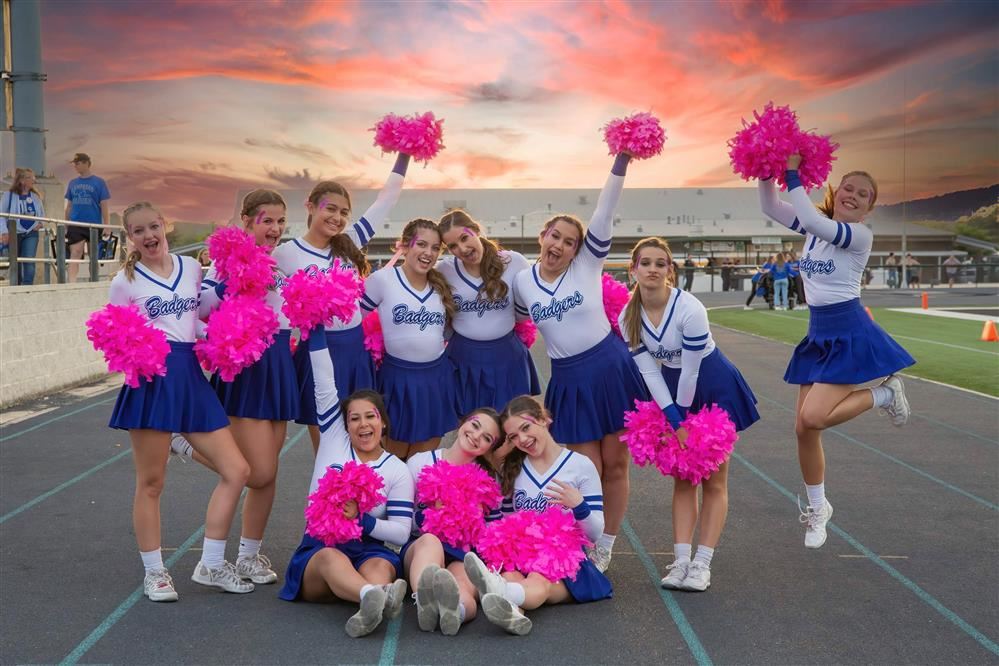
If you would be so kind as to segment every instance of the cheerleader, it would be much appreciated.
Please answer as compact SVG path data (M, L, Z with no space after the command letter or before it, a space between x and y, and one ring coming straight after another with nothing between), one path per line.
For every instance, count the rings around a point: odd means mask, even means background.
M624 412L632 408L634 399L646 399L647 392L622 340L612 332L603 307L601 271L612 242L612 214L621 193L630 155L619 153L599 199L588 230L574 217L561 214L547 221L540 235L541 257L531 269L518 274L513 283L519 314L530 316L544 338L551 361L551 377L545 396L545 406L554 418L553 437L587 457L596 465L607 499L606 533L600 535L589 554L602 572L609 566L613 545L625 513L629 495L629 450L620 440Z
M511 401L502 414L501 420L506 437L516 448L508 454L500 471L503 494L513 499L504 505L504 512L527 510L543 512L553 503L571 511L590 540L597 539L604 529L603 495L597 470L588 458L557 443L549 432L550 416L538 401L530 396L520 396ZM505 572L502 576L489 570L475 552L468 552L464 560L467 573L480 595L483 612L490 621L512 634L525 635L531 631L532 623L522 612L544 605L569 602L584 603L610 598L613 594L610 582L590 559L584 559L574 581L568 578L553 583L538 573Z
M687 439L687 431L679 426L689 409L697 410L716 404L727 412L740 432L759 420L755 397L739 371L716 346L711 336L706 309L696 297L675 287L676 276L672 269L672 255L667 242L654 237L640 240L632 250L630 272L636 283L628 303L619 318L620 329L653 398L665 414L682 444ZM700 517L700 542L693 560L691 554L693 535L698 522L697 486L679 478L674 480L672 515L675 560L661 583L663 588L703 591L710 585L710 563L726 520L728 501L727 481L728 465L727 461L703 483L703 505Z
M347 461L361 462L374 470L383 478L386 502L359 517L356 503L348 501L343 514L349 519L358 518L363 530L362 539L331 547L306 533L289 562L280 598L289 601L329 602L338 599L359 603L359 610L346 622L345 631L351 637L361 637L374 631L385 617L394 618L401 612L407 589L399 556L387 544L398 547L406 543L412 525L414 488L412 478L405 464L382 448L383 440L389 430L389 419L380 396L371 390L356 391L341 403L335 382L334 365L320 327L316 327L307 342L314 380L315 402L320 414L321 441L316 457L309 493L314 492L329 468L341 469Z
M328 272L336 258L342 265L353 268L364 278L371 269L363 250L399 199L410 157L400 152L391 173L376 200L355 224L348 226L352 209L349 191L336 181L322 181L313 188L306 203L308 214L308 229L304 236L283 244L274 251L273 255L282 273L290 277L299 270ZM325 335L331 354L338 358L335 370L338 385L346 396L358 390L376 388L374 364L363 344L364 335L360 326L361 316L360 312L347 322L335 321L327 326ZM299 385L300 413L295 422L308 425L314 452L318 449L319 435L308 352L304 346L294 356Z
M454 333L448 341L447 354L455 366L458 391L457 414L466 414L478 406L490 406L497 410L502 409L513 397L524 394L540 394L540 386L535 366L528 350L513 331L516 320L512 297L514 276L531 267L520 253L500 249L496 242L482 235L482 227L463 210L452 210L442 217L439 226L443 241L451 255L442 259L437 267L451 287L457 311L452 322Z
M758 183L763 213L804 236L804 256L798 261L810 314L808 333L793 353L784 377L786 382L799 385L795 427L797 436L799 461L808 497L808 507L802 512L801 521L806 524L805 547L820 548L827 539L826 526L833 512L824 489L825 463L821 439L822 430L847 421L874 407L882 409L896 427L906 424L910 410L901 379L895 373L915 363L914 359L868 316L860 301L861 278L872 248L873 232L862 223L877 199L877 184L867 172L855 171L845 174L835 192L830 185L824 203L816 210L803 189L797 170L802 157L793 154L788 161L786 178L791 205L780 201L771 180ZM887 378L874 388L860 388L856 386L881 377Z
M134 248L122 269L111 281L110 302L116 305L138 304L154 325L165 333L171 349L166 361L167 375L142 382L138 388L122 387L114 406L109 427L129 431L136 471L136 485L133 506L133 525L145 571L143 592L152 601L174 601L178 598L171 578L164 565L161 552L160 501L173 432L181 432L218 472L220 479L211 496L206 514L202 557L191 578L194 582L236 593L252 592L254 584L241 579L233 565L225 561L226 540L241 492L249 476L249 468L228 428L228 419L199 366L193 351L202 268L193 258L174 255L168 252L163 216L150 204L142 201L126 208L121 218L128 238Z
M432 631L439 625L444 635L455 635L463 623L470 621L476 616L476 590L464 569L465 551L442 542L437 536L419 531L420 513L425 507L418 504L413 536L400 553L410 586L414 590L420 630ZM424 468L442 461L455 465L478 464L492 476L496 473L486 457L503 443L499 416L493 408L483 407L471 411L459 425L455 442L451 447L417 453L409 458L407 465L416 483ZM497 508L487 516L486 520L498 519L501 514Z
M378 389L387 403L393 428L385 448L403 460L415 452L436 450L442 436L456 427L454 368L444 353L444 332L456 309L450 289L443 275L434 268L440 254L441 238L435 222L425 219L415 219L406 225L398 242L403 258L402 266L392 266L376 271L365 282L365 290L360 302L361 308L367 311L377 310L384 338L385 353L378 377Z

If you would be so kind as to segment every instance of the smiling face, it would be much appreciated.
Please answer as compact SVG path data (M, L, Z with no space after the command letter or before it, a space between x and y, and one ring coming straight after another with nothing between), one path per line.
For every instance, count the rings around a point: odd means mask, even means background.
M351 211L350 203L345 195L334 193L327 193L320 196L318 203L313 203L311 200L307 202L306 207L311 217L310 230L327 239L342 233L349 222Z
M484 414L473 414L459 427L455 444L464 452L472 456L479 456L487 454L500 439L500 430L495 420Z
M158 211L145 207L130 212L126 217L125 224L129 240L141 256L141 260L147 264L163 258L168 252L165 223Z
M257 245L265 247L269 253L278 245L286 227L286 211L285 206L278 204L261 204L253 215L242 215L242 220L245 230L253 236Z
M346 414L347 429L351 444L356 451L364 453L372 453L381 447L382 437L384 430L384 421L378 407L371 401L361 398L350 401Z
M509 416L504 420L503 427L508 442L531 458L542 456L552 439L547 427L549 420L540 421L530 414L515 414Z
M441 249L441 241L439 233L435 229L419 227L403 249L404 263L407 270L414 274L425 275L434 267L440 255Z
M856 174L845 177L836 192L834 198L834 207L833 216L835 220L848 223L861 221L872 208L876 195L876 188L870 179L862 175Z
M483 247L481 239L471 228L452 226L443 235L443 242L449 252L461 261L465 266L476 267L480 265L483 257Z
M540 257L540 264L546 273L556 275L565 271L577 253L582 239L580 228L573 223L563 218L555 221L544 230L539 238L541 248Z
M672 260L668 252L659 247L649 246L639 250L637 259L632 269L636 280L641 287L652 289L659 289L666 286L672 267Z

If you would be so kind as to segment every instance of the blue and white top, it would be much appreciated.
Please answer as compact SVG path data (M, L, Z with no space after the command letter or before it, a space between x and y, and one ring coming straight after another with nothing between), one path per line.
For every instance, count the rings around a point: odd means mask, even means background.
M169 278L162 278L140 262L135 265L134 279L129 282L123 270L119 271L111 281L109 302L115 305L136 304L151 321L153 326L163 331L169 341L193 343L199 330L198 306L201 287L201 266L194 258L170 254L174 268Z
M583 502L572 510L575 518L580 524L589 539L594 542L603 533L604 525L603 496L600 478L594 465L586 456L564 448L549 469L542 471L533 468L530 457L525 457L522 469L515 481L512 496L503 502L503 513L527 510L542 512L548 508L550 501L543 492L554 479L578 489L583 497Z
M11 191L5 192L0 203L0 213L9 214L13 218L17 213L39 217L45 217L44 207L40 197L33 189L27 194L18 194ZM17 234L26 234L40 227L42 223L37 221L17 218ZM6 233L8 221L6 217L0 217L0 224Z
M427 362L435 360L444 353L444 340L446 312L440 296L430 283L419 291L412 287L401 268L394 266L375 271L366 279L360 305L366 312L378 309L386 352L393 357L412 362Z
M538 263L514 277L514 291L517 313L532 318L543 337L550 358L559 359L571 357L591 349L606 337L611 329L604 310L601 275L604 263L611 247L613 231L612 217L623 188L624 176L611 172L603 189L581 245L569 266L553 283L546 282L541 278Z
M462 262L452 255L446 256L439 261L436 268L444 275L451 288L458 311L452 323L455 332L464 337L474 340L482 341L499 339L512 331L517 320L514 307L514 280L517 274L531 268L528 260L518 252L504 250L499 253L506 266L502 276L502 281L507 284L508 292L506 298L494 300L487 298L483 291L484 286L483 279L471 277L463 267Z
M436 464L442 460L446 448L440 448L435 450L416 453L410 456L406 461L406 465L410 472L415 486L418 482L420 474L425 467ZM487 522L498 519L503 515L498 507L490 511L486 518ZM415 520L414 522L413 529L413 536L418 536L422 533ZM416 506L417 514L427 508L425 504L419 503ZM476 465L474 461L465 464Z
M340 469L348 461L358 462L345 425L334 377L333 362L322 336L313 334L309 339L310 359L314 378L316 407L319 418L320 441L309 489L310 494L316 490L320 478L331 468ZM385 503L379 505L360 518L364 535L376 540L392 543L400 546L406 543L410 534L413 518L414 483L406 464L390 453L383 451L378 459L367 463L384 481L383 493L387 498Z
M225 287L214 267L211 267L203 278L201 288L201 300L199 308L199 315L203 320L220 304L224 297ZM286 280L285 275L279 271L275 271L273 281L268 287L265 297L265 301L275 314L279 323L279 329L290 329L290 323L282 309L284 303L283 290Z
M300 270L305 270L312 275L319 271L326 273L331 270L335 258L330 248L317 248L308 243L304 238L293 239L276 247L272 254L281 272L290 277ZM405 175L392 171L375 201L357 222L343 232L348 235L358 248L364 248L375 235L375 230L384 220L401 195ZM362 315L358 309L350 321L344 323L337 319L326 326L326 330L333 331L353 328L361 324ZM340 257L341 267L355 268L348 259Z
M790 204L780 201L773 180L759 181L760 202L764 214L781 224L805 236L804 254L798 261L798 272L802 278L808 305L824 306L860 298L862 276L872 248L874 234L866 225L838 222L827 218L817 210L799 183L789 189Z
M631 349L632 355L653 398L666 415L673 427L677 428L691 405L695 394L701 361L715 350L715 345L710 332L706 309L700 301L690 293L673 287L670 292L661 322L657 325L650 320L644 308L641 309L640 346ZM681 369L675 402L663 377L661 370L662 366ZM625 321L625 311L621 312L618 325L626 342L630 337Z

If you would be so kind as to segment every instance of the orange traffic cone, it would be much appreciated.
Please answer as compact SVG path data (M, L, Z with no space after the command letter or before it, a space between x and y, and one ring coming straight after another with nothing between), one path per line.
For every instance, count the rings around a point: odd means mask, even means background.
M874 316L870 308L871 307L865 306L865 310L871 319L874 320Z
M921 297L921 305L922 309L929 309L929 296L927 292L922 292Z
M984 324L980 340L986 342L999 342L999 334L997 334L997 330L995 322L991 320L987 320Z

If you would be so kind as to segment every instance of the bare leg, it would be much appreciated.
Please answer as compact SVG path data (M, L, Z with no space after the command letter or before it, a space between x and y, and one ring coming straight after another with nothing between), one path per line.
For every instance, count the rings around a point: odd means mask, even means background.
M463 563L455 561L449 564L447 568L454 576L458 584L460 600L465 609L465 616L463 622L471 621L477 615L477 606L476 601L477 591L465 572Z
M133 460L136 472L136 483L133 504L133 526L140 551L146 552L158 549L161 545L160 500L165 480L166 466L169 450L170 433L145 429L134 429L129 431L133 453Z
M444 552L440 540L432 534L423 534L407 549L404 561L404 569L407 573L410 587L414 592L417 588L420 575L428 565L435 564L439 567L444 568Z
M310 436L313 450L314 458L316 457L320 443L320 433L319 429L317 425L308 425L309 434Z
M699 544L711 548L715 548L719 540L727 518L728 504L727 478L728 472L728 461L725 461L713 475L702 483L702 508L700 522Z
M797 438L799 462L804 482L809 485L816 485L824 482L825 462L821 439L821 431L808 428L803 421L802 414L803 404L814 385L802 385L799 390L795 428Z
M604 498L605 527L604 532L609 535L617 535L627 510L630 493L630 451L626 445L620 441L620 432L603 437L600 443L601 467L601 480Z
M86 241L80 241L68 246L69 252L69 259L81 259L83 258ZM74 263L67 263L67 283L71 284L76 282L78 276L80 264Z
M232 521L243 488L249 476L249 466L241 454L228 427L211 432L193 433L185 433L185 436L192 446L208 459L218 471L220 478L207 507L205 523L205 537L212 539L227 540Z
M697 498L697 488L688 482L680 479L674 479L672 506L673 538L675 543L692 543L693 537L698 515Z
M815 383L799 410L799 416L803 421L806 428L817 430L825 429L847 421L874 407L872 392L866 388L856 389L851 385Z
M271 511L276 489L276 478L278 466L278 455L285 439L286 422L234 417L230 417L231 429L239 449L249 465L250 474L246 484L248 488L243 508L241 535L256 540L262 540Z
M525 600L522 606L523 610L531 610L546 604L553 604L562 603L571 599L567 589L562 582L552 583L538 573L532 573L525 576L517 572L510 572L502 574L506 580L520 584L525 590Z

